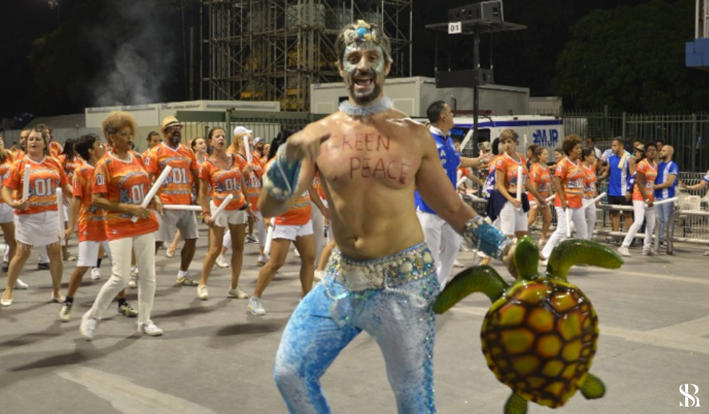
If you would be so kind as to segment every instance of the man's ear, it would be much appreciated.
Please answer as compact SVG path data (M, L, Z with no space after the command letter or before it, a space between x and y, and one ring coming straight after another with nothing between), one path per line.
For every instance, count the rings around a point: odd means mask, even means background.
M344 79L345 75L344 69L343 68L341 60L340 62L339 60L336 64L338 71L340 76Z
M385 66L384 71L385 77L387 77L388 76L391 69L392 63L392 61L390 60L388 60Z

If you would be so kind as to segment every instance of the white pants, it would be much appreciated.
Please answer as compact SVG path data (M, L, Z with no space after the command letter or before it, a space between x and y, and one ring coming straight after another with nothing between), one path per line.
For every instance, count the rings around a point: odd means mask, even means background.
M144 323L150 319L156 289L155 266L155 232L135 237L130 237L109 241L110 249L112 253L112 273L110 278L102 287L92 307L89 312L89 316L100 319L118 293L126 287L130 278L131 262L131 252L135 251L136 263L141 271L138 280L138 323Z
M574 209L569 207L566 211L560 207L555 207L557 220L557 225L556 229L547 242L542 251L543 257L547 259L549 258L554 248L558 243L567 238L567 228L566 215L568 211L571 216L571 221L575 225L577 238L582 239L587 239L586 231L587 227L583 208L578 208Z
M451 272L463 238L444 220L436 214L425 213L418 211L417 215L421 224L424 233L425 241L431 252L435 264L437 268L437 277L440 285L444 286Z
M314 205L313 205L311 209L311 219L313 228L313 232L315 240L315 264L318 265L325 243L324 231L325 219L319 209Z
M524 212L522 208L517 209L511 202L506 202L499 214L500 226L500 230L506 235L510 235L514 236L517 232L528 232L528 214Z
M642 226L646 218L647 220L644 241L644 250L650 250L652 246L652 242L655 225L656 215L656 208L654 207L647 208L644 201L633 200L634 216L634 221L627 233L625 238L623 241L622 246L629 247L633 239Z
M584 198L583 201L584 210L587 227L586 239L591 240L593 237L594 232L597 219L597 213L596 204L592 199L588 199Z
M254 211L254 215L255 215L257 219L255 223L255 226L258 233L258 238L260 247L265 247L267 235L264 224L262 214L258 211Z

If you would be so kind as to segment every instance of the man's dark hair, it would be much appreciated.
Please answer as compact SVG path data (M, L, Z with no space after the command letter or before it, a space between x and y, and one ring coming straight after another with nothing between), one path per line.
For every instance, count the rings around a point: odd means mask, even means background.
M623 138L621 137L615 137L611 140L614 142L618 142L618 144L622 147L626 146L625 145L625 142Z
M657 146L656 142L650 141L644 145L644 149L646 152L649 146L654 147L657 151ZM660 142L662 141L657 140Z
M147 136L147 139L145 139L149 142L151 141L151 137L155 135L161 136L159 135L161 134L156 131L150 131Z
M287 139L295 132L285 129L280 131L276 137L272 140L270 149L267 160L272 159L276 154L280 146L286 143Z
M100 138L96 134L90 133L79 137L74 144L74 149L84 160L88 162L90 158L89 149L92 149L95 141L96 141Z
M594 140L596 139L591 136L587 136L586 138L587 142L589 139L595 146L596 141Z
M440 100L434 102L430 104L426 112L428 120L432 123L436 123L440 121L441 115L445 108L445 101Z

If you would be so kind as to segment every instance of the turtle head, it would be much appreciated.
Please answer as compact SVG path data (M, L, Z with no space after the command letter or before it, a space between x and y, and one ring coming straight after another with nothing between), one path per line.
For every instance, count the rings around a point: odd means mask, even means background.
M531 237L527 236L523 236L517 243L513 255L514 264L517 270L517 279L529 280L538 274L539 249Z

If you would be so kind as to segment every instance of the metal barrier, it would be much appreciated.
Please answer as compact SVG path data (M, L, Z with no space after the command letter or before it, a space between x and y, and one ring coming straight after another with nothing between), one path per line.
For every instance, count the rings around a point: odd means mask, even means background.
M228 139L231 144L231 129L236 126L242 126L252 131L253 138L262 137L268 142L272 141L280 131L286 129L294 131L300 130L310 123L321 119L326 115L291 112L266 112L244 111L207 112L193 111L177 111L176 117L184 124L182 137L187 140L207 136L209 129L219 127L228 132Z

